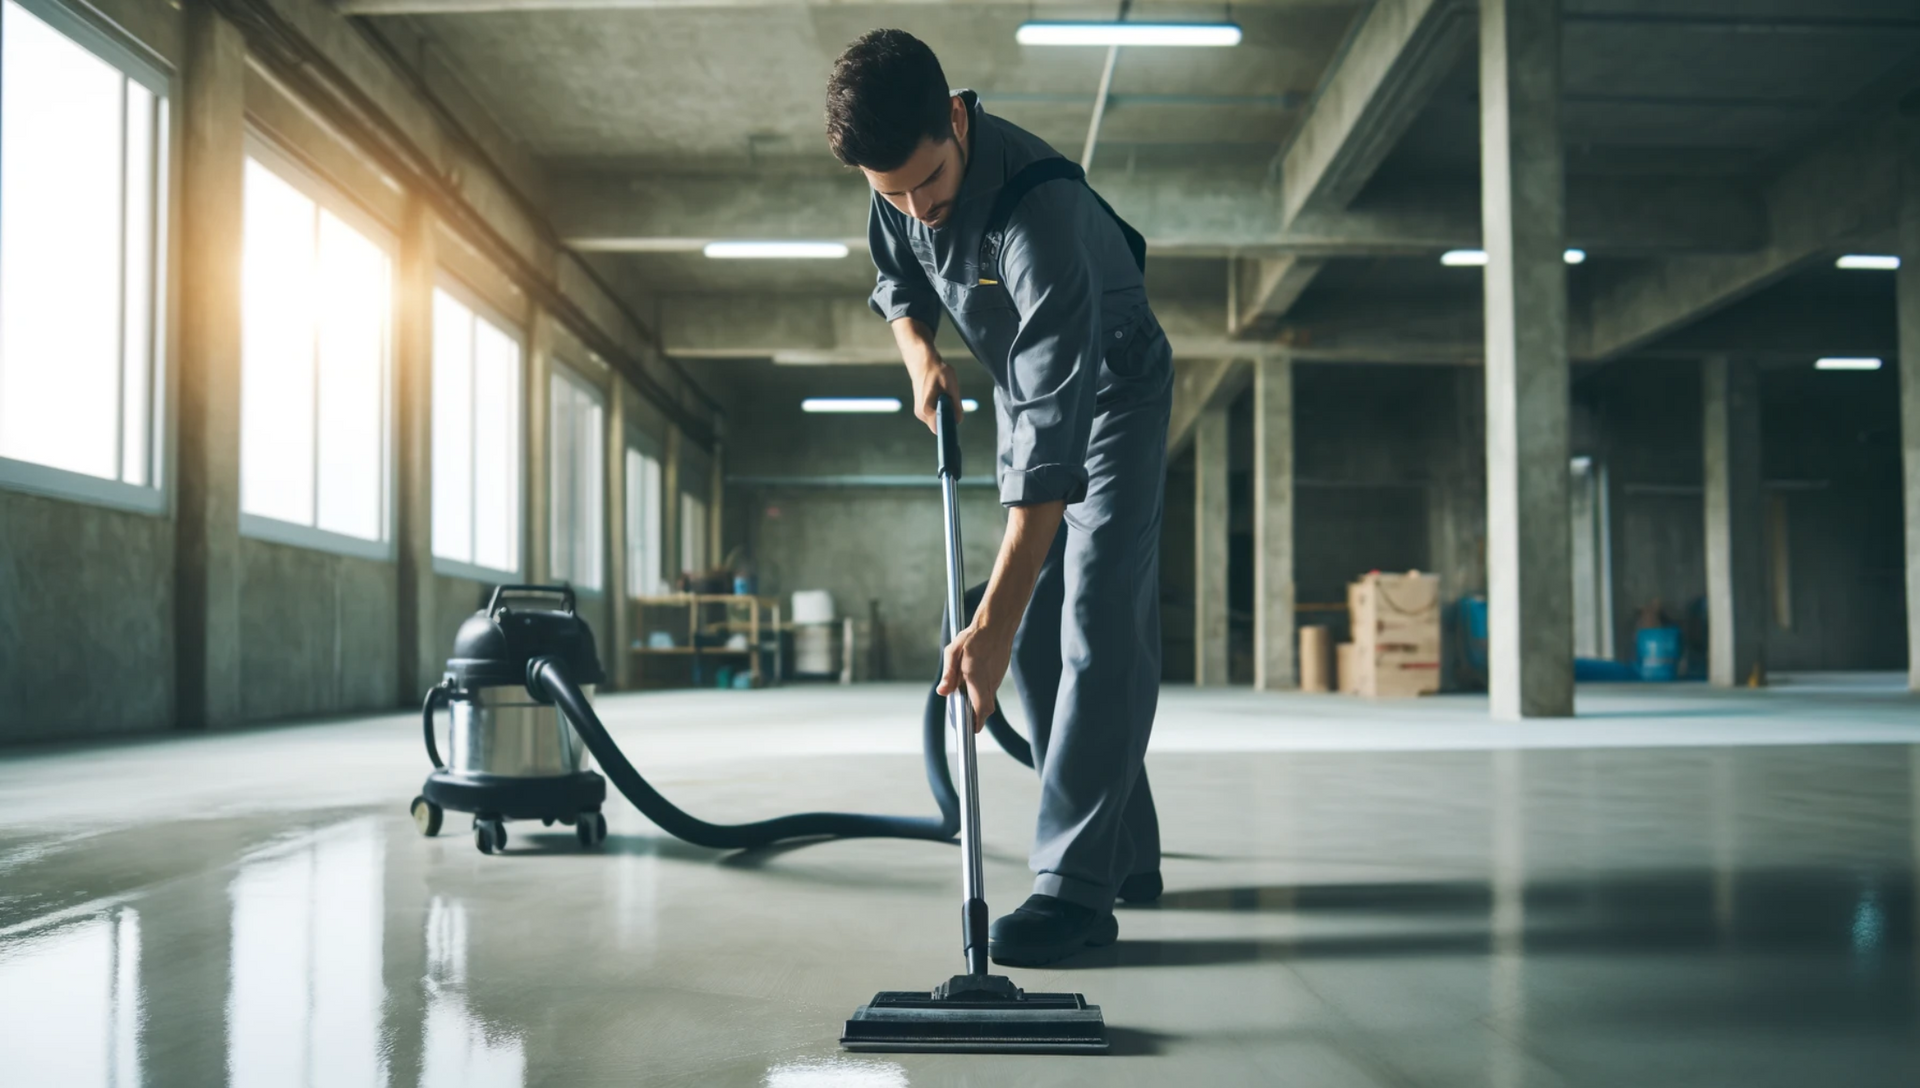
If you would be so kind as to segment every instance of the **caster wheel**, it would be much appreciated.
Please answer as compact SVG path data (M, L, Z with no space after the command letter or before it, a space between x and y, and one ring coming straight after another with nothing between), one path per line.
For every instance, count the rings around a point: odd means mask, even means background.
M423 836L430 837L436 836L442 828L444 812L441 806L421 796L417 796L411 803L410 811L417 828Z
M542 817L542 823L543 827L552 827L555 821L550 817Z
M583 812L574 820L577 839L583 847L592 847L604 842L606 835L606 823L603 815L596 812Z
M507 843L507 836L503 820L488 818L490 819L475 819L474 830L476 847L483 853L488 854L505 850Z

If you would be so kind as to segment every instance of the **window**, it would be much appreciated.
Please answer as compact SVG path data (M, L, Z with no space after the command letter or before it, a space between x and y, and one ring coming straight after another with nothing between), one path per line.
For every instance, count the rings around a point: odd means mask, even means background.
M168 83L129 51L64 9L38 0L3 0L0 13L0 315L0 479L20 486L152 511L163 510L157 458L162 321Z
M598 392L557 366L550 381L550 488L551 574L579 589L597 590L602 588L605 446L602 405Z
M385 557L388 536L388 399L392 294L390 253L325 205L318 184L262 147L246 160L242 283L241 502L244 529L252 535Z
M443 288L434 294L433 359L433 550L447 572L485 578L500 574L516 575L519 569L521 432L521 345L515 337Z
M625 457L626 531L628 566L628 594L634 598L667 592L664 568L662 464L660 460L643 450L639 434L629 434Z
M709 565L707 538L707 505L705 501L690 494L683 493L681 497L681 551L680 564L683 571L692 572L704 571Z

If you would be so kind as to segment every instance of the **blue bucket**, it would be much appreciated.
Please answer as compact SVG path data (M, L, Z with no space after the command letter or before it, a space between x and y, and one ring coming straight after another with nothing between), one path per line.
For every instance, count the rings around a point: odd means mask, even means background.
M1676 680L1680 646L1680 629L1676 627L1645 628L1636 633L1636 659L1640 679L1644 681L1666 682Z

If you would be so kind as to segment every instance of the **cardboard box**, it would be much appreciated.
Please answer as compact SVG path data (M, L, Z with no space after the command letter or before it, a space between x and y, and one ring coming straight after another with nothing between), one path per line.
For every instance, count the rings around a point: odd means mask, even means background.
M1329 632L1326 626L1309 625L1299 629L1299 674L1300 690L1304 692L1323 693L1328 690L1328 658Z
M1437 650L1440 634L1441 593L1439 577L1415 571L1404 574L1369 573L1349 586L1349 605L1354 641L1360 645L1379 643L1432 646Z
M1356 694L1371 698L1409 697L1439 691L1442 648L1440 621L1441 599L1439 578L1418 572L1395 574L1373 572L1350 584L1348 595L1353 636L1353 684Z

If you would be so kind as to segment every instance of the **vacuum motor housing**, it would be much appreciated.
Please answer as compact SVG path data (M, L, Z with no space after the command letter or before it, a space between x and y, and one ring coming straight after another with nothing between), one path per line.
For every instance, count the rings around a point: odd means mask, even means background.
M461 623L442 683L429 694L426 708L429 752L437 764L412 808L423 833L437 833L441 808L475 814L476 842L485 853L505 846L504 820L533 819L574 824L584 846L604 839L605 779L590 769L588 750L560 708L536 698L530 691L528 665L536 659L557 659L588 697L604 678L591 628L577 613L574 595L568 586L498 586L486 606ZM440 703L450 710L449 750L443 766L434 750L435 715Z

